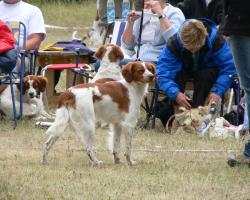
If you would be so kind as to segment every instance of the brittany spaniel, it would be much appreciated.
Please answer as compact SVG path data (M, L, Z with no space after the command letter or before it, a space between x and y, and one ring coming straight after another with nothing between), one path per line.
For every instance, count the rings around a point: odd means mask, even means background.
M120 140L122 129L124 129L125 135L125 154L127 162L130 165L137 164L131 157L133 132L136 125L142 99L145 94L146 94L149 82L157 81L157 78L155 74L156 69L155 66L149 63L141 62L130 62L122 68L122 75L124 79L117 81L112 81L104 83L97 83L79 84L68 89L60 95L57 107L55 122L45 133L50 135L49 139L46 142L43 157L43 163L47 163L47 159L49 151L53 145L61 135L65 133L65 129L69 125L73 128L80 137L85 146L85 150L91 160L97 164L101 164L102 161L97 160L92 151L92 144L95 133L95 124L98 120L102 120L110 124L111 135L110 133L109 147L114 156L114 163L121 163L119 154L120 150Z
M40 99L36 99L38 88L40 92L44 92L47 84L47 78L40 75L38 76L31 75L29 76L24 77L23 90L23 116L33 117L34 116L40 115L43 111L43 103ZM9 84L4 91L0 94L0 111L1 109L3 115L7 116L9 118L14 119L13 105L12 103L11 88ZM14 85L13 87L14 89L15 103L17 115L18 117L20 114L20 85Z
M124 58L123 52L119 46L112 44L108 44L106 45L101 45L96 52L94 56L98 59L100 60L100 66L97 73L93 79L92 78L91 83L97 82L102 83L109 81L117 81L122 79L121 70L121 69L119 65L119 60L123 60Z

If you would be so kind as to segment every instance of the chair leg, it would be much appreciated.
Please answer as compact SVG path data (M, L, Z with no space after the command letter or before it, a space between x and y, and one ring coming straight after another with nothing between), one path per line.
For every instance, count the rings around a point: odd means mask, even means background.
M224 93L221 98L222 102L221 100L221 106L220 117L223 117L224 103Z
M12 82L12 78L10 76L10 83L11 89L12 101L13 107L14 117L15 123L13 129L15 129L17 125L17 119L16 108L15 104L14 91Z
M155 88L155 92L154 107L153 116L152 123L152 127L154 130L155 126L155 118L157 103L158 97L159 87L157 83L156 82Z

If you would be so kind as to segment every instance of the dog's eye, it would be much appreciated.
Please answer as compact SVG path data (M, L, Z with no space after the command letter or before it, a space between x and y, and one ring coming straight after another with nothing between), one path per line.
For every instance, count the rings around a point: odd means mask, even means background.
M37 88L39 86L35 85L34 84L34 88Z

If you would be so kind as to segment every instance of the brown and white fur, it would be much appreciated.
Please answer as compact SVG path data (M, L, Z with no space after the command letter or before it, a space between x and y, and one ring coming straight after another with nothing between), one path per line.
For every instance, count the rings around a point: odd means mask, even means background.
M119 60L123 60L124 58L123 52L119 46L112 44L109 44L105 45L101 45L96 52L94 56L98 59L100 60L100 66L97 73L91 81L91 83L98 82L117 81L122 79L121 70L121 69L119 65Z
M24 77L23 90L23 103L22 101L23 109L23 116L25 116L32 117L40 115L43 111L43 103L41 100L36 98L38 89L39 89L40 92L44 92L47 84L47 78L40 75L38 76L31 75L29 76ZM13 105L12 103L11 88L9 84L4 91L0 94L0 110L3 112L1 113L11 119L14 119ZM19 118L20 114L20 85L15 85L13 86L14 90L15 103L17 115Z
M47 159L49 151L58 138L64 133L66 128L68 125L72 126L85 145L85 150L91 160L97 164L101 164L102 161L97 160L92 151L92 144L95 133L95 125L98 120L102 120L110 124L110 128L111 132L110 137L110 149L114 156L114 163L121 163L119 154L120 150L120 140L122 129L123 127L125 134L125 154L127 162L130 165L136 164L131 157L133 133L136 125L142 99L145 94L146 94L149 82L157 81L157 78L155 74L156 69L155 66L149 63L141 62L131 62L123 67L122 72L124 79L117 81L112 81L104 83L97 83L81 84L70 88L60 95L56 113L56 119L52 126L45 132L50 135L49 139L46 142L43 157L43 163L47 163Z

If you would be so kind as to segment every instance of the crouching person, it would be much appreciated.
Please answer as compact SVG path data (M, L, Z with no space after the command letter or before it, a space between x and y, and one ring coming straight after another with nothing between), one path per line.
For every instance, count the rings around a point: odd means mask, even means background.
M170 103L174 108L176 114L180 112L178 107L182 106L188 109L195 108L199 106L204 106L205 101L209 94L209 105L213 102L217 102L220 98L230 87L233 81L230 75L235 76L237 75L231 51L225 39L221 35L217 34L216 24L214 22L207 19L192 19L184 21L176 34L171 37L168 41L159 57L156 73L158 77L158 84L159 86L167 96L171 98ZM186 83L191 77L193 80L194 85L193 104L190 103L191 99L184 94ZM178 128L178 123L174 120L171 133L175 133Z

